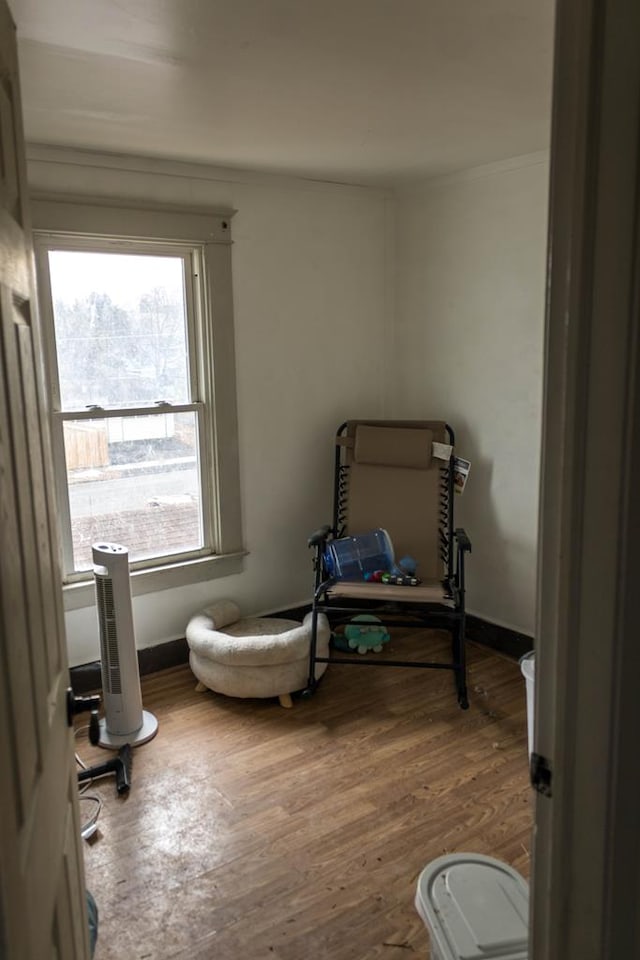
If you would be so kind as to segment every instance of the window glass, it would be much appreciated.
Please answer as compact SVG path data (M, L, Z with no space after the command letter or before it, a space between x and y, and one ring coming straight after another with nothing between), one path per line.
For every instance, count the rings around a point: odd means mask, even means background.
M130 407L166 400L176 403L189 401L188 349L184 287L184 260L179 257L68 250L51 250L49 260L61 410L81 409L89 405Z
M124 544L128 547L130 562L192 551L203 547L196 413L181 412L146 416L114 417L92 420L68 420L64 422L64 440L69 499L74 568L78 572L92 569L91 545L100 539Z

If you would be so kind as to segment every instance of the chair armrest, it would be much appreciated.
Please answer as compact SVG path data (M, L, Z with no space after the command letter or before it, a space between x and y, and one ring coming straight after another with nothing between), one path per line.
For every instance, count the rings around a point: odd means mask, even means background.
M308 539L308 547L320 546L325 542L332 530L331 525L324 525L313 533Z
M460 549L464 552L472 552L472 547L471 542L466 532L463 528L456 528L454 532L454 536L457 541L459 549Z

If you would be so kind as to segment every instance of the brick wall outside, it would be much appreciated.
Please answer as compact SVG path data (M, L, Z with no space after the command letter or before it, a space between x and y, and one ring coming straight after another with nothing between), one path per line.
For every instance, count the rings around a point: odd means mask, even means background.
M119 543L129 548L129 561L155 555L164 555L197 548L201 545L198 502L193 501L181 503L164 503L150 504L141 509L97 516L83 516L74 520L72 526L73 548L77 566L85 569L92 566L91 547L94 543L105 541Z

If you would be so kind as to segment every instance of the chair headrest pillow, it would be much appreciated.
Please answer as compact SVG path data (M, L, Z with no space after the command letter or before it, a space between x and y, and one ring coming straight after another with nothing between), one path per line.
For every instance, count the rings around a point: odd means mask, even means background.
M355 430L354 462L361 464L408 468L424 470L430 468L432 457L433 431L426 428L383 427L360 424Z

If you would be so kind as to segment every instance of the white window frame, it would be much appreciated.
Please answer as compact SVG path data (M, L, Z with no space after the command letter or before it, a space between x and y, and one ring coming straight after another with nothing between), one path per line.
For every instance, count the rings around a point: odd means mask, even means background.
M68 487L63 437L64 419L96 419L92 411L61 412L57 386L55 334L50 288L48 252L53 249L174 254L186 258L185 285L188 323L194 323L190 338L195 345L195 356L189 356L192 403L145 406L126 412L126 416L190 410L196 413L200 438L200 469L204 549L167 557L159 557L132 562L132 591L135 595L242 572L242 548L231 267L230 213L215 211L186 211L164 206L131 207L109 202L87 202L85 198L37 197L31 202L37 273L40 284L40 306L43 323L51 426L61 531L66 571L72 567ZM93 581L90 573L69 575L63 587L67 611L93 604ZM112 413L122 417L121 409Z

